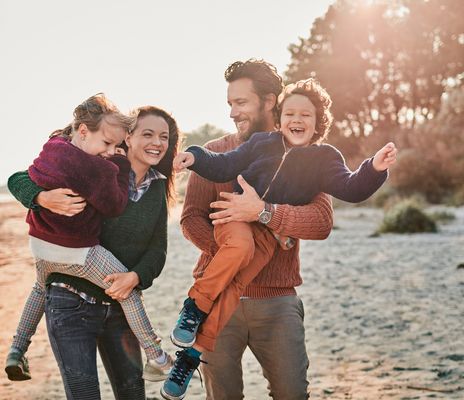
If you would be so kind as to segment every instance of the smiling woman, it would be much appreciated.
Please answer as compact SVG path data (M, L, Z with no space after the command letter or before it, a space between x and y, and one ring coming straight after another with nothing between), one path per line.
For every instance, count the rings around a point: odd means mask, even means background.
M170 114L159 108L152 106L147 106L136 109L132 114L137 117L137 122L135 128L127 135L125 143L128 151L127 155L130 162L132 171L135 175L135 183L138 187L142 182L148 170L153 166L157 166L156 172L166 175L167 182L166 187L167 200L171 206L175 201L175 193L173 185L172 168L172 160L177 153L177 148L179 140L179 134L176 122Z
M146 166L157 165L164 156L168 148L169 142L169 130L167 122L161 117L153 115L149 115L140 118L136 128L132 133L127 136L126 143L130 151L130 158L132 170L136 173L136 183L139 184L143 178Z
M167 216L166 193L172 200L173 186L172 158L176 155L179 134L175 120L166 112L155 107L148 106L137 109L131 117L124 116L132 123L126 129L127 160L123 155L115 155L109 160L102 158L100 150L95 152L93 145L87 149L89 153L73 145L73 140L79 139L81 144L88 146L90 140L82 124L78 124L78 129L68 129L73 135L55 136L49 141L87 158L83 162L69 165L69 157L62 157L67 168L56 169L60 176L87 173L81 178L94 183L90 189L84 185L77 187L74 179L62 180L52 186L43 184L47 191L38 186L42 181L33 182L27 172L17 173L9 179L9 189L25 206L37 208L37 217L46 215L62 228L90 213L96 220L96 237L89 238L88 229L79 229L74 242L45 244L37 238L31 238L36 253L41 253L45 270L40 279L43 287L45 276L54 271L47 279L47 301L43 295L40 311L32 313L26 311L24 322L18 329L14 344L5 369L12 380L30 379L27 362L24 356L44 307L46 314L50 341L62 375L67 397L77 399L84 392L91 398L100 398L96 368L96 349L97 345L118 398L145 399L142 376L142 364L139 342L147 354L147 363L143 372L143 378L147 380L162 380L171 363L171 358L163 351L144 311L140 291L151 286L164 267L167 243ZM112 172L123 201L117 213L104 212L102 205L108 206L116 199L109 189L112 181L105 176L94 182L106 169ZM63 191L72 190L82 196L71 200L81 203L80 209L57 209L49 204L63 204ZM81 245L77 240L81 235L94 242ZM110 151L114 153L116 141L112 141ZM64 257L70 265L63 265ZM52 203L43 202L48 198ZM41 303L34 300L33 305Z

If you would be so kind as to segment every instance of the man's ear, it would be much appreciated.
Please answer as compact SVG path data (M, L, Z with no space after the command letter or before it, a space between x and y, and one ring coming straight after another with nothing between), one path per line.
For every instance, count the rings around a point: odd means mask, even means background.
M273 110L276 105L277 101L277 98L275 94L271 93L270 93L266 95L264 99L264 105L265 111L267 111L269 112Z

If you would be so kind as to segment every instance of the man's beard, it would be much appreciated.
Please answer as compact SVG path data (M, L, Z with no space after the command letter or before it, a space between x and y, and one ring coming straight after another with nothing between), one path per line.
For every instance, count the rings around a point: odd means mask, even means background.
M238 132L241 141L244 142L248 140L251 136L253 134L257 132L262 132L267 131L266 122L266 120L263 109L265 107L261 107L258 114L257 118L252 121L250 121L250 127L244 132Z

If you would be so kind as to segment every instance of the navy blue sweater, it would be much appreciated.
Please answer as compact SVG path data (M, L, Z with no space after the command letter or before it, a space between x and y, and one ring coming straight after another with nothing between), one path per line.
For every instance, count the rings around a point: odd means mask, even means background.
M189 168L204 178L214 182L227 182L233 180L240 174L257 192L261 198L269 188L263 199L267 201L278 204L301 205L308 204L319 192L324 192L344 201L356 203L367 199L383 184L387 177L387 171L378 172L373 168L372 158L364 161L356 171L352 172L346 165L342 154L334 147L326 144L303 147L294 147L286 150L282 134L278 132L264 132L252 134L251 138L232 151L224 153L216 153L199 146L190 146L186 151L191 152L195 157L195 163ZM236 184L237 191L242 192L241 188Z

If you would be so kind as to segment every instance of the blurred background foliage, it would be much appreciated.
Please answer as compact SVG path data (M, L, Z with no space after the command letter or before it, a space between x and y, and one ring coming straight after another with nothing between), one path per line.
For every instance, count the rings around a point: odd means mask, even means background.
M382 206L389 198L400 198L416 195L422 196L427 202L464 205L464 0L339 0L329 7L325 15L315 20L307 38L298 38L298 42L289 45L290 61L284 75L286 83L310 77L318 79L332 97L335 122L328 141L341 150L351 168L356 168L363 159L372 155L388 141L394 141L399 149L398 163L391 169L389 182L369 203ZM206 124L186 135L185 144L201 144L223 135L224 131Z

